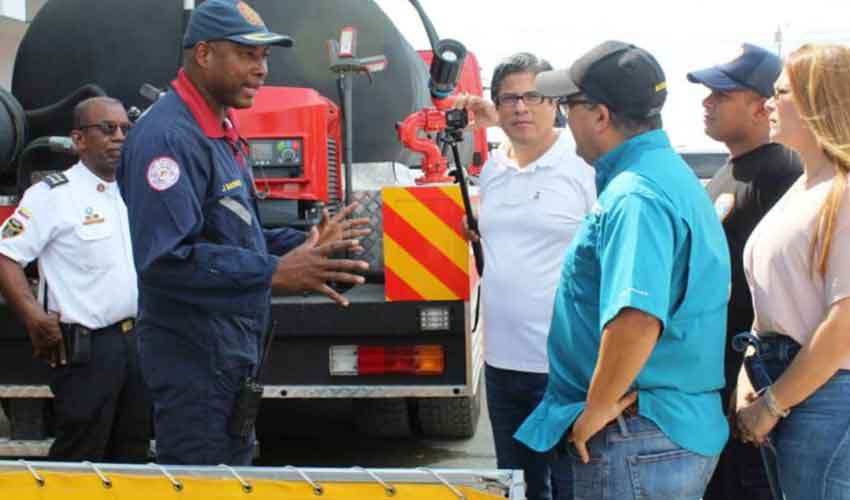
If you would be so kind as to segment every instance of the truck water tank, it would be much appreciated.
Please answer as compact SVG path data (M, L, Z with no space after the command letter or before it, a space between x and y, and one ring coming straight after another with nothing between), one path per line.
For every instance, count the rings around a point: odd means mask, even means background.
M0 87L0 173L8 173L13 167L13 162L24 146L26 134L26 121L23 109L14 97L14 96L4 89Z
M18 51L13 74L12 92L26 109L38 108L57 101L85 83L96 83L127 106L145 107L150 104L138 94L140 86L147 82L163 89L174 77L182 59L181 41L184 28L183 0L50 0L39 12L28 29ZM250 0L249 4L260 14L271 30L291 35L297 41L293 49L273 48L266 85L310 87L339 103L336 78L328 68L326 40L338 38L342 26L354 26L359 30L358 51L360 56L384 54L390 59L388 69L375 75L371 87L365 75L354 84L354 162L410 161L410 156L397 141L394 125L409 114L430 103L427 90L427 67L377 4L370 0ZM29 131L29 138L66 133L71 124L68 116Z

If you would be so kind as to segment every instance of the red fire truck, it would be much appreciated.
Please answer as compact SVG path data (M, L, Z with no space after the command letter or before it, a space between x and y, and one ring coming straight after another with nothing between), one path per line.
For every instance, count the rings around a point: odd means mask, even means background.
M466 206L457 183L417 184L418 168L431 156L407 149L399 140L395 125L432 106L428 70L434 51L415 52L374 2L342 0L252 0L252 5L272 28L295 37L296 48L272 52L269 77L251 109L240 111L242 133L249 142L263 223L270 227L285 225L305 228L316 223L323 207L335 210L347 201L359 201L359 213L373 218L373 234L363 242L371 267L365 284L346 291L351 307L342 309L320 295L273 297L272 317L277 320L264 397L270 400L351 400L358 430L374 436L399 437L415 434L446 437L472 437L479 417L483 360L482 332L473 330L478 275L460 225ZM133 114L141 113L173 77L180 62L180 37L194 2L181 0L51 0L44 5L29 27L17 53L11 92L0 88L0 215L11 213L21 192L42 176L74 163L73 148L66 136L74 103L102 92L122 100ZM31 345L24 329L5 304L0 304L0 398L11 425L11 437L0 440L0 456L43 454L51 436L48 368L31 359ZM483 132L456 134L462 163L475 173L487 158L487 144ZM482 94L479 66L471 53L465 61L456 91ZM424 127L413 134L447 154L440 129ZM269 401L260 414L268 420L276 405ZM346 45L357 30L356 51ZM356 52L383 57L358 59ZM444 161L435 175L443 178ZM432 108L431 118L443 112Z

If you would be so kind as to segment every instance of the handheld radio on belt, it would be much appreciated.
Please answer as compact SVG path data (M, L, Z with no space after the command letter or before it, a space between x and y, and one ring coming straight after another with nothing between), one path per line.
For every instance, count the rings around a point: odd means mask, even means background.
M248 439L251 435L257 419L264 390L264 371L269 355L274 333L276 321L269 321L269 325L265 334L265 340L260 361L253 375L244 378L228 423L228 433L233 436Z
M69 365L82 365L90 362L92 355L92 346L91 331L81 325L74 325L61 323L59 324L65 351L66 360ZM45 313L50 313L48 306L48 283L44 279L44 286L43 305Z

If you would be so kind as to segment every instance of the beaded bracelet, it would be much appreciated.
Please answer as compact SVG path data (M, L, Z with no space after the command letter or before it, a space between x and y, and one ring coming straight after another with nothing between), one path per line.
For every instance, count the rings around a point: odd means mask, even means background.
M768 387L764 394L765 401L768 412L774 417L779 418L783 418L787 417L790 413L790 407L783 410L779 408L778 404L772 392L772 387Z

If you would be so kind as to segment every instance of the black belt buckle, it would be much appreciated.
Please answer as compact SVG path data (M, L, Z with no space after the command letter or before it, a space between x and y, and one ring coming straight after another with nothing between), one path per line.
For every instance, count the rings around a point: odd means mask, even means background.
M70 365L83 365L89 363L91 360L92 343L91 330L79 324L62 324L60 325L66 352L66 359Z
M253 377L246 377L243 381L230 418L228 422L228 433L232 436L247 439L251 436L259 411L264 389L264 386L256 381Z

